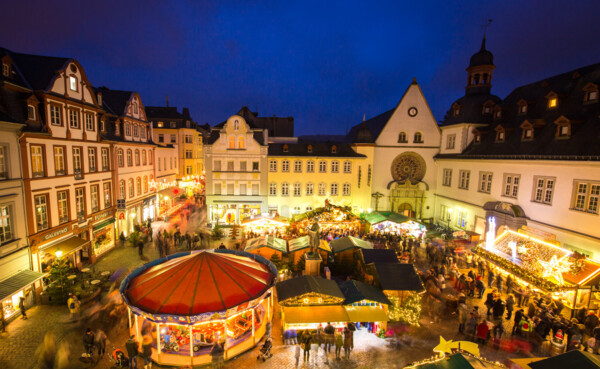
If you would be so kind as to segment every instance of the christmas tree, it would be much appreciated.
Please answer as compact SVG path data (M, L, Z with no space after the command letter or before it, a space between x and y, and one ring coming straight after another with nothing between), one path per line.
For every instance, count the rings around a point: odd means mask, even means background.
M49 284L46 290L53 304L62 304L66 303L70 289L67 278L69 269L66 259L57 259L52 265L48 276Z
M421 303L421 295L414 293L410 293L402 303L398 297L387 295L388 298L392 304L389 308L388 316L391 321L402 322L415 326L419 326L419 321L421 317L422 304Z

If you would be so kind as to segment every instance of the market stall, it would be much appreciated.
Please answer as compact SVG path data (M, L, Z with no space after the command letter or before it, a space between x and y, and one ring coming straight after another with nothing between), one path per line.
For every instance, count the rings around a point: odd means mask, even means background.
M242 223L245 235L251 234L256 236L271 235L273 236L286 234L286 229L289 225L289 221L285 218L277 216L260 215L247 218Z
M354 254L356 250L363 249L373 249L373 245L369 242L352 236L347 236L336 239L330 242L329 246L330 246L336 262L354 263L355 259Z
M152 359L162 365L202 365L210 362L210 348L216 341L224 343L225 359L231 358L253 347L264 336L267 322L271 320L273 305L272 288L276 281L277 271L274 265L263 257L244 252L218 249L177 253L148 263L132 272L121 284L120 291L127 306L130 331L141 341L142 336L150 336L153 342Z
M398 213L390 212L372 212L365 215L364 218L368 224L370 232L376 232L420 238L426 230L426 227L415 219L406 216Z
M246 241L244 251L254 254L262 256L269 260L276 254L281 261L283 255L287 254L287 244L285 240L268 235L260 237L251 239Z
M347 208L326 203L325 207L316 209L302 214L295 215L293 218L293 228L300 234L306 234L313 223L318 221L321 233L329 242L337 234L345 233L350 234L356 234L365 228L360 219Z
M584 308L597 312L600 307L600 292L596 287L600 279L600 263L587 258L580 254L561 248L557 242L552 242L539 239L520 231L507 230L495 239L491 238L480 244L473 250L478 254L495 265L502 274L506 275L510 274L522 285L528 285L535 290L547 293L551 293L553 298L561 300L565 306L562 313L570 317L579 309Z
M310 236L302 236L288 241L288 251L291 258L293 258L294 263L297 263L300 258L306 253L310 251ZM319 242L319 246L317 250L323 259L323 260L327 260L332 253L332 251L327 241L321 239Z

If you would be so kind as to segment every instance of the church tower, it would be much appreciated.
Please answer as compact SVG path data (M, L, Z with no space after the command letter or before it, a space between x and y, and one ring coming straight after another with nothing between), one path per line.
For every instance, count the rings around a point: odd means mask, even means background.
M480 50L471 57L469 65L466 70L468 73L468 78L466 88L466 95L475 94L489 94L491 90L491 83L493 71L495 67L493 63L493 55L490 51L486 50L486 39L484 35Z

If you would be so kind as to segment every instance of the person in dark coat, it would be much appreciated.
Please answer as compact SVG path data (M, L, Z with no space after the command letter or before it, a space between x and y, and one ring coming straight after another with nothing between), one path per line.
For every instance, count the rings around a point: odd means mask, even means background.
M136 335L131 335L129 339L126 342L125 347L126 345L126 349L129 359L129 365L130 369L137 369L138 344L138 342L134 339Z
M210 354L212 358L212 368L214 369L218 369L222 368L224 360L224 350L223 346L219 342L215 342L211 350Z
M493 284L495 280L495 276L494 272L490 269L489 273L488 274L488 288L493 288Z
M487 308L487 316L493 315L492 314L492 312L491 312L494 305L494 291L492 291L488 293L486 297L485 305Z
M515 312L513 328L512 332L513 336L515 334L520 335L519 324L524 315L524 310L522 309L520 309Z
M19 307L21 314L21 318L25 320L29 318L27 316L26 314L25 299L22 295L19 300Z
M593 329L597 326L599 322L598 318L594 312L590 312L586 318L585 319L583 324L584 324L586 329L586 333L591 336L592 334Z
M514 310L515 302L514 296L511 294L509 294L506 301L506 309L507 313L506 320L510 320L511 319L513 310Z
M493 310L493 315L494 319L499 320L497 319L502 319L503 315L505 311L505 305L504 301L500 298L499 298L494 301Z
M93 331L89 328L87 328L82 340L83 340L84 347L85 349L85 353L90 357L92 353L94 348L95 342L95 336Z
M139 240L137 245L139 254L139 256L143 256L143 251L144 245L143 241Z

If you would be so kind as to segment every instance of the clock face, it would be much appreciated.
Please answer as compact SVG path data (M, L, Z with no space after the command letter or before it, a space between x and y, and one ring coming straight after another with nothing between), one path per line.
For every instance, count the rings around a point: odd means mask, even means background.
M417 115L418 111L416 107L410 107L408 110L408 115L412 117L415 117Z
M393 178L399 181L410 180L411 183L415 183L421 181L424 177L426 169L425 161L419 154L412 152L406 152L397 156L392 163L391 172Z

